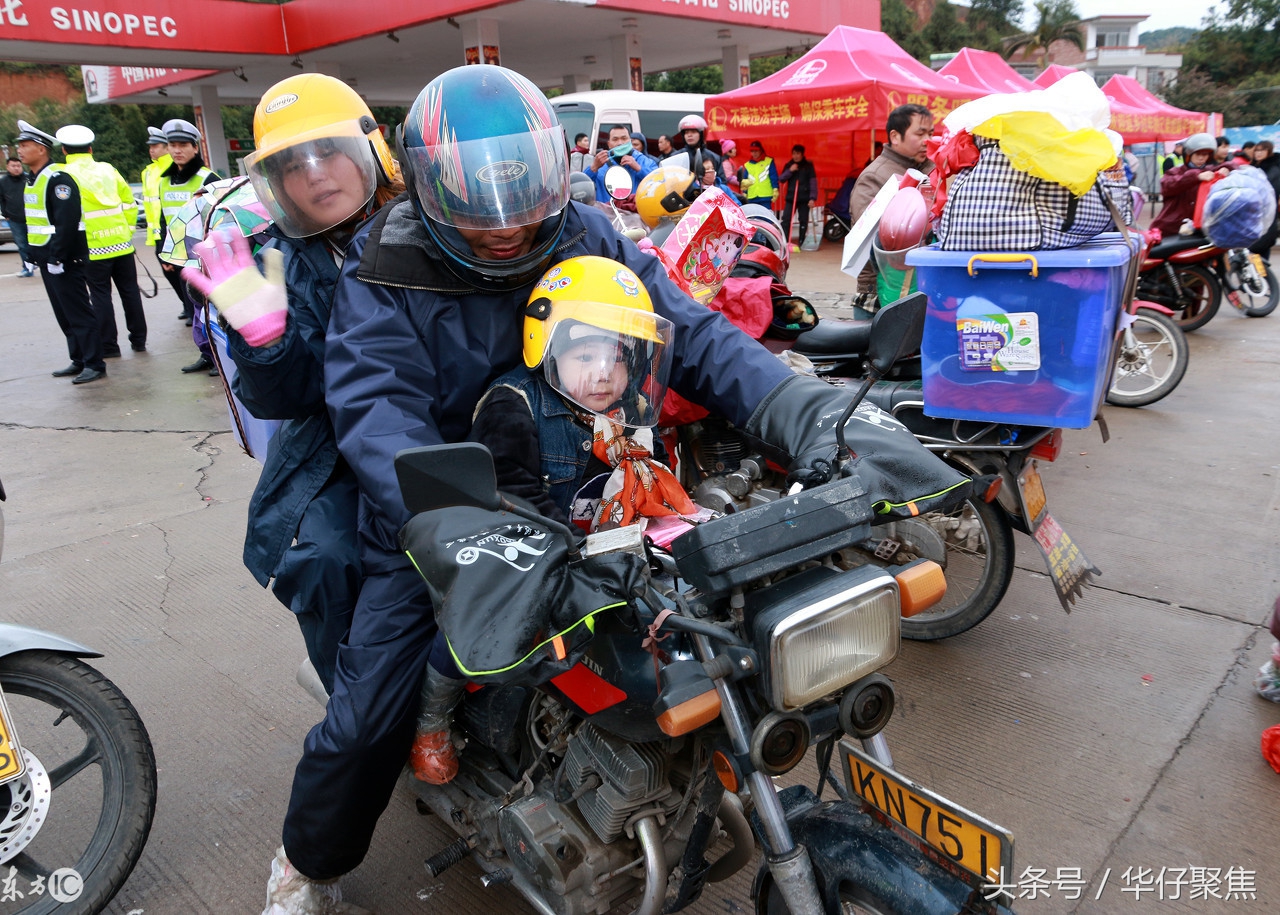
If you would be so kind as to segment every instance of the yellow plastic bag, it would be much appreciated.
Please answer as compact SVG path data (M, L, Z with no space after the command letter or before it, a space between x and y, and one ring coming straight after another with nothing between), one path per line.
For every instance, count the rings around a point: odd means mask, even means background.
M1069 130L1052 114L1041 111L1020 111L993 116L972 129L972 133L999 141L1000 147L1014 167L1033 176L1064 185L1077 196L1083 196L1095 184L1099 172L1116 164L1117 154L1110 139L1100 130L1092 128Z

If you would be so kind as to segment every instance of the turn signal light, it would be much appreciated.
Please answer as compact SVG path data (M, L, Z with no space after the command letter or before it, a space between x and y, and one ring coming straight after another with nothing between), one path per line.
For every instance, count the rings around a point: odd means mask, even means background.
M727 791L735 794L741 789L742 781L736 762L723 750L716 750L712 757L712 762L715 773Z
M899 569L894 576L898 583L900 594L900 606L902 618L910 617L937 604L945 596L947 585L942 566L931 560L921 559Z
M677 704L668 709L657 717L657 724L667 736L676 737L696 730L716 719L720 715L721 703L718 692L713 689Z
M1063 437L1061 429L1055 429L1032 447L1030 452L1033 457L1052 463L1059 457L1063 446Z

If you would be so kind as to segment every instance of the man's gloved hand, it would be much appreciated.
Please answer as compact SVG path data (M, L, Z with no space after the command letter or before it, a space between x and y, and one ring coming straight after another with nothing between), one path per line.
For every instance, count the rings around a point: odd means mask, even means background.
M873 511L884 520L951 508L965 499L971 491L971 481L923 447L900 421L870 405L861 405L846 429L846 442L855 454L852 462L841 469L846 473L856 473L872 500ZM758 407L746 426L747 432L785 450L793 458L788 482L810 486L827 481L835 473L836 424L854 394L827 384L816 377L796 375L781 382Z
M835 471L836 441L836 423L851 401L851 392L835 387L813 376L796 375L783 381L770 393L756 410L746 426L748 432L786 451L792 458L788 483L802 483L806 487L820 484L830 479Z
M263 252L265 276L258 271L247 240L238 232L221 228L193 247L193 252L200 261L204 271L189 266L182 271L183 279L212 302L229 325L238 331L250 346L259 347L272 345L282 337L286 328L287 298L283 269L283 255L278 249L270 248Z
M65 269L64 265L60 262L51 262L46 265L47 274L54 275L60 275L64 273Z

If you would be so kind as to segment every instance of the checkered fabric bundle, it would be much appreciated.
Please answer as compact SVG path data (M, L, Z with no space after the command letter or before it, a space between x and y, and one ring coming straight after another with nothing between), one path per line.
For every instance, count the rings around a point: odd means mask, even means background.
M1063 186L1015 169L994 139L974 137L980 153L978 164L957 173L948 183L947 200L937 228L942 250L1019 251L1072 247L1114 227L1104 194L1109 194L1125 220L1130 222L1132 206L1127 184L1102 172L1090 193L1078 198Z

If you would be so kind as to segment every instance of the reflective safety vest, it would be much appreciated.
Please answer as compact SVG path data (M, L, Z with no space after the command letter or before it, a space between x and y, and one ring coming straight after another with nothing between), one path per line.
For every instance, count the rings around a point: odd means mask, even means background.
M104 260L134 252L132 239L136 217L136 209L131 190L117 170L109 164L95 161L90 154L68 154L63 171L71 175L80 189L81 203L81 225L85 232L91 261Z
M202 167L189 179L184 184L174 185L169 177L162 176L160 180L159 191L161 210L166 224L172 223L177 213L203 185L207 176L213 174L212 170L206 167Z
M141 182L143 186L143 205L147 224L146 237L146 245L155 246L159 240L161 207L160 194L161 173L173 163L171 157L167 153L154 160L141 171Z
M775 190L770 179L769 172L773 159L766 157L757 162L749 160L744 163L744 167L753 184L745 191L745 197L749 200L761 198L771 201Z
M55 163L50 163L36 175L34 182L24 190L24 207L27 224L29 248L46 246L55 231L48 214L46 200L49 181L61 172Z

